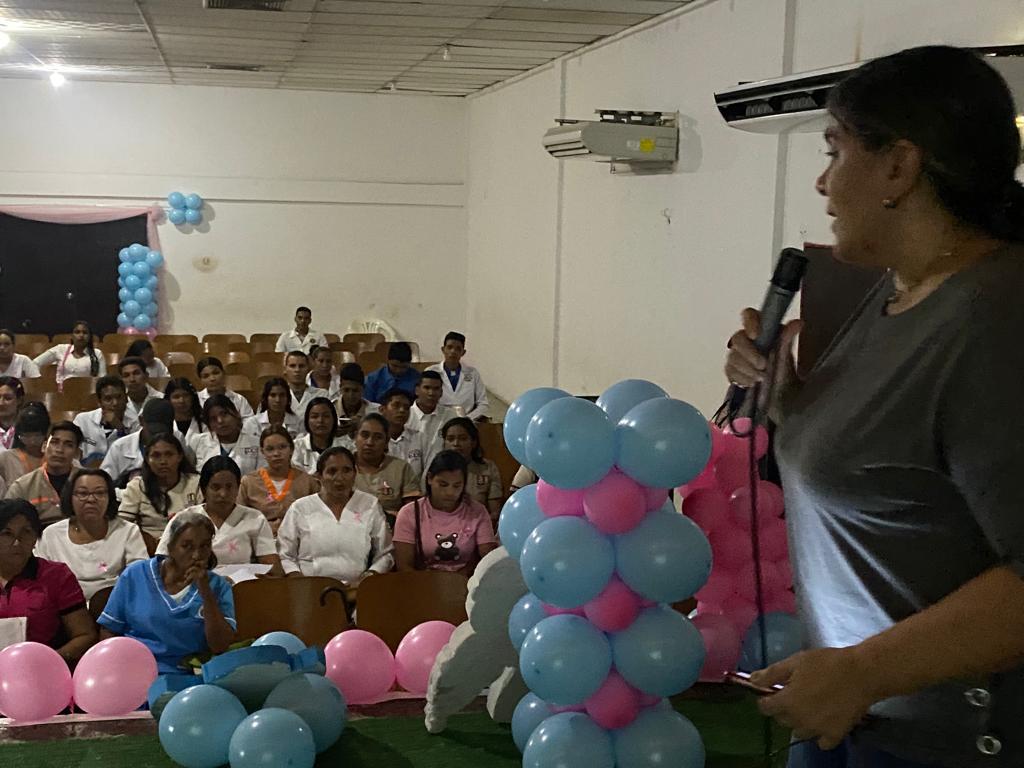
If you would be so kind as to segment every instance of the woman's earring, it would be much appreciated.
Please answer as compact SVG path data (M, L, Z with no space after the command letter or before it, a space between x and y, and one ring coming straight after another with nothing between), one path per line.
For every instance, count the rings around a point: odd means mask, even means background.
M883 207L891 210L897 208L898 202L891 198L883 198L882 203Z

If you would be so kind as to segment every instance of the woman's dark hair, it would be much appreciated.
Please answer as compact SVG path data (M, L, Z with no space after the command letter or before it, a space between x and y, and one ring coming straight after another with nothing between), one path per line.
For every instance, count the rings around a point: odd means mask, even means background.
M909 49L865 63L830 91L827 108L833 117L870 150L878 151L901 139L911 142L923 152L922 171L944 207L960 221L1000 239L1024 241L1024 190L1014 176L1021 155L1020 136L1015 123L1016 110L1010 90L1001 76L973 51L945 46L928 46Z
M207 460L203 465L199 474L199 486L201 491L205 494L206 489L215 474L222 471L227 471L231 473L240 484L241 478L241 472L236 462L228 456L216 455Z
M19 402L23 400L25 393L24 387L21 381L16 377L4 375L6 376L0 376L0 387L9 387L14 390L16 398Z
M442 472L459 471L463 474L464 481L468 481L468 463L464 457L455 450L444 450L437 454L431 462L426 474L428 485L431 478Z
M482 463L484 459L483 451L480 442L480 438L479 431L475 423L471 419L464 417L456 417L446 422L441 429L442 440L446 439L448 430L454 427L461 427L468 433L475 444L470 453L471 459L474 463Z
M357 427L357 432L366 423L372 421L377 422L384 430L385 434L389 434L390 425L386 418L378 412L372 412L364 415L360 420Z
M198 394L193 384L189 379L182 377L169 379L165 387L164 394L164 399L170 401L172 395L179 391L184 391L189 394L191 403L191 414L193 419L197 421L202 431L203 424L203 410L199 400Z
M237 408L230 398L224 394L210 396L203 405L202 412L202 422L209 428L210 424L211 413L214 408L220 408L227 411L241 422L241 417Z
M260 401L260 412L268 411L268 401L269 395L274 387L283 387L288 395L286 399L286 411L289 415L294 413L291 406L290 388L286 380L281 377L272 377L264 382L263 388Z
M20 438L24 434L47 434L50 427L50 418L45 405L38 401L30 401L22 406L15 421L13 447L18 448L25 448Z
M150 468L148 464L149 451L158 443L164 443L174 448L181 458L179 466L179 476L196 474L196 470L183 448L177 437L170 433L158 433L150 438L143 447L144 458L141 475L145 494L157 512L166 516L170 501L168 494L161 488L157 477Z
M318 459L316 467L317 475L321 475L329 459L335 456L341 455L347 457L354 468L356 464L354 454L347 448L343 446L332 446L322 452Z
M84 326L88 332L88 336L86 344L86 348L90 359L90 376L95 377L99 375L99 359L94 346L94 335L88 322L83 320L78 320L72 326L72 331L79 326Z
M200 359L196 364L196 370L197 376L201 376L203 369L211 365L217 367L223 372L224 370L224 365L217 357L211 356L200 358Z
M150 341L146 339L138 339L131 343L128 347L125 354L125 358L140 357L148 350L152 350L153 347Z
M315 451L316 449L312 441L312 434L310 430L310 416L312 409L316 406L326 406L330 411L332 417L331 428L331 432L327 440L327 447L329 448L338 434L339 428L339 422L336 408L329 398L322 397L316 397L311 400L306 409L304 419L304 424L306 432L310 435L310 442L311 448Z
M96 468L83 468L75 471L64 485L60 497L60 506L62 513L67 517L72 519L75 515L72 498L77 481L84 477L99 477L104 480L108 495L107 509L103 515L109 520L114 520L118 515L119 504L115 494L115 489L113 481L106 471Z
M42 535L43 527L36 508L25 499L0 499L0 529L5 528L15 517L22 516L28 520L37 537Z
M16 346L16 337L14 333L10 330L6 328L0 328L0 336L8 336L11 340L12 345Z
M282 425L271 425L264 429L260 436L260 447L262 448L265 441L272 436L282 436L287 440L290 446L294 449L294 439L290 432Z

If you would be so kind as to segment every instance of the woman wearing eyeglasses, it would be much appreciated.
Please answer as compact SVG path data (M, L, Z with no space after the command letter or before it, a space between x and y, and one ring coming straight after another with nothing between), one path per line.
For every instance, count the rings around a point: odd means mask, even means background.
M64 563L72 570L87 600L100 590L114 585L119 575L129 563L149 558L139 527L120 519L112 480L105 471L97 469L83 469L75 473L63 489L60 502L61 510L67 517L45 529L36 549L36 556Z

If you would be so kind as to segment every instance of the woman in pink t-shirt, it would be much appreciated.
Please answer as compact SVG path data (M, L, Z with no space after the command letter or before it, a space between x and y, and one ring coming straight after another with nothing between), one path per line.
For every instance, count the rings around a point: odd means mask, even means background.
M406 505L398 512L393 539L398 570L440 570L458 572L470 577L481 558L498 546L487 508L469 498L465 492L468 470L466 459L451 449L438 454L431 463L426 475L428 495Z

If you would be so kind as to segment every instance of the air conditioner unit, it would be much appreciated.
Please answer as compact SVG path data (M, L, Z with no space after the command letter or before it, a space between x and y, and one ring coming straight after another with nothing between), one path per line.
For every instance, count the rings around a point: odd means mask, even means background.
M582 159L613 164L613 169L639 171L670 170L677 158L679 132L675 113L599 110L600 121L558 120L559 125L547 131L543 139L544 146L548 153L559 159Z

